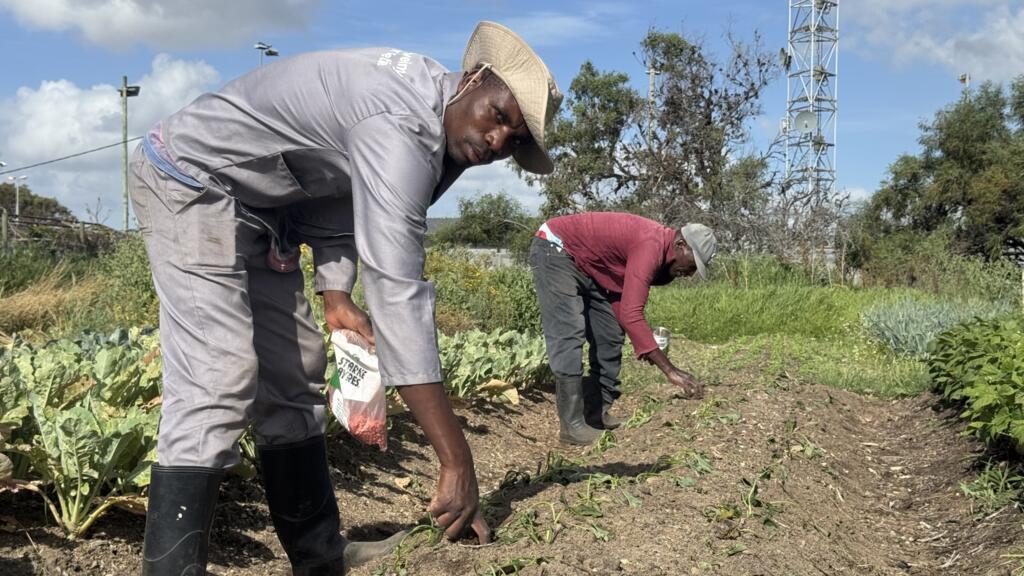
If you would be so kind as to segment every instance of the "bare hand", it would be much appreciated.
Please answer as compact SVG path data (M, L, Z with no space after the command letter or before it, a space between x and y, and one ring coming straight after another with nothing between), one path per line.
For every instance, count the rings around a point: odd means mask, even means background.
M471 526L482 545L491 542L491 531L480 510L477 480L472 466L453 468L441 466L436 493L427 510L450 540L456 540L467 526Z
M371 346L376 346L371 322L367 314L354 303L348 293L337 291L323 291L325 318L329 329L333 331L344 329L352 330L365 338Z
M681 388L687 398L699 398L703 396L704 387L702 383L695 378L692 374L678 369L673 369L665 373L670 383Z

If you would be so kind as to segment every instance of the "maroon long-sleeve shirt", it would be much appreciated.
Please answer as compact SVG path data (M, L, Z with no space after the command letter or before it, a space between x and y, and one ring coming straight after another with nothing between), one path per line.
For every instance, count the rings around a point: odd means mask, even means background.
M608 212L592 212L553 218L547 222L548 227L563 243L563 247L573 258L578 268L611 294L610 302L617 319L632 342L636 355L640 357L657 348L652 331L644 315L651 285L668 283L671 279L667 267L674 259L673 246L677 231L645 218L631 214Z

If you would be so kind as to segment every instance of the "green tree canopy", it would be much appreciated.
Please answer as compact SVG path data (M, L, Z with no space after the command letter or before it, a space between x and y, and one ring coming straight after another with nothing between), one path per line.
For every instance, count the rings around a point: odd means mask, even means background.
M25 216L71 220L75 219L70 210L55 199L35 195L27 185L19 183L17 192L14 183L5 182L0 184L0 208L6 209L11 216L15 213L16 195L20 197L20 215Z
M963 253L992 259L1001 257L1009 248L1020 248L1024 237L1024 79L1024 75L1009 85L1009 96L1001 85L986 83L974 90L965 91L962 98L937 112L932 120L921 125L921 154L900 156L889 168L886 180L858 215L860 230L857 240L863 258L869 258L874 245L892 235L926 235L946 228L952 232L954 246Z
M459 208L459 220L445 226L434 233L432 239L435 243L497 248L507 248L517 233L521 233L523 228L531 218L521 203L504 192L482 194L473 198L460 198L458 202Z

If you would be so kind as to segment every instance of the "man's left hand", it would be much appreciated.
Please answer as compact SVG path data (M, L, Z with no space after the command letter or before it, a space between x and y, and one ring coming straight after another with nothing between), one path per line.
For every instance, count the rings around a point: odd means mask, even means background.
M364 337L372 347L375 343L372 326L368 315L352 301L350 294L339 291L323 291L325 317L328 327L331 331L346 329L354 331Z

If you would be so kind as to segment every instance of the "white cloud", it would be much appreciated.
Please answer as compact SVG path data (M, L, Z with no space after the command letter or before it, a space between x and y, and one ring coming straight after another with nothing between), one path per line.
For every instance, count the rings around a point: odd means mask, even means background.
M123 50L142 42L161 49L189 48L215 46L230 46L252 39L256 33L282 29L293 30L305 28L321 0L18 0L0 0L0 6L13 14L22 25L52 31L76 30L86 42Z
M544 201L538 189L530 187L510 166L508 161L467 169L463 174L430 210L430 217L458 216L458 199L475 196L482 193L490 193L505 192L522 204L528 212L536 213Z
M82 88L67 80L43 81L37 88L21 87L13 98L0 102L0 150L9 168L37 163L121 141L121 109L117 86L105 84ZM86 217L86 206L95 206L98 197L103 207L114 214L107 224L119 225L122 188L121 148L110 149L26 171L29 186L37 193L56 198L80 217ZM218 72L204 62L175 60L166 55L159 55L153 60L151 72L134 82L142 87L140 95L129 100L129 137L139 135L160 119L174 112L220 81Z
M1018 32L1024 27L1024 6L1016 0L861 0L842 6L841 35L846 46L866 55L887 59L899 66L908 66L918 63L939 64L949 69L953 78L965 72L977 79L1002 81L1014 77L1024 69L1024 36Z

